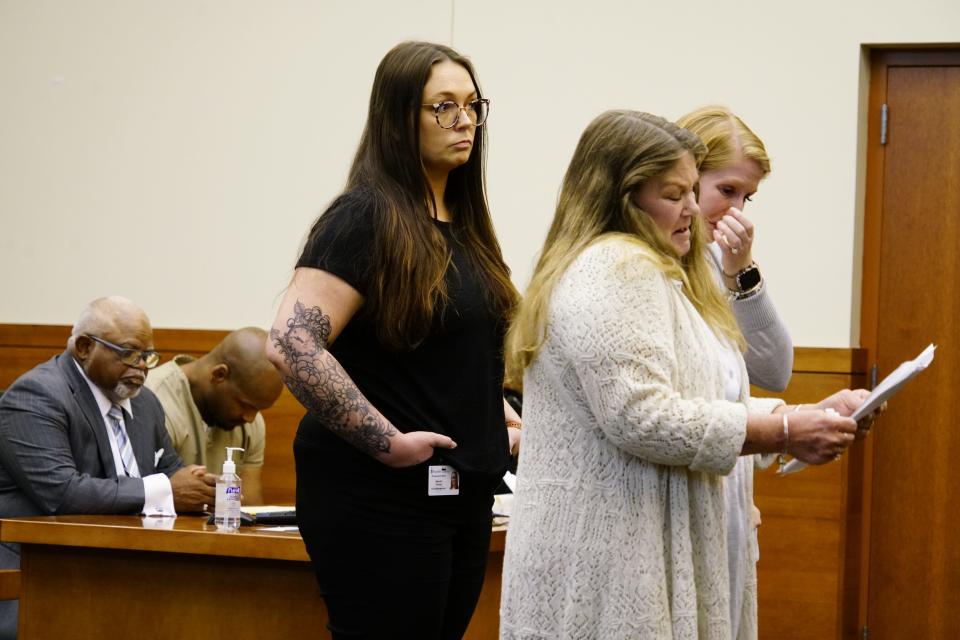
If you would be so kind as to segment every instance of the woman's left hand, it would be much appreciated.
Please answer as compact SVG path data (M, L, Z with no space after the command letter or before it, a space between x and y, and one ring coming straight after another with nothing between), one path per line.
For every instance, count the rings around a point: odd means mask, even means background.
M870 392L865 389L848 390L844 389L826 398L815 406L821 409L833 409L840 415L844 417L851 416L868 397ZM861 440L867 436L875 420L886 408L886 402L880 408L858 421L857 426L856 439Z
M849 389L843 389L820 401L814 407L821 410L832 409L838 413L841 417L849 417L856 411L869 395L869 391L862 389L851 390Z
M752 247L754 232L754 225L741 211L731 206L721 219L717 221L713 236L721 250L721 261L723 272L732 276L752 264Z

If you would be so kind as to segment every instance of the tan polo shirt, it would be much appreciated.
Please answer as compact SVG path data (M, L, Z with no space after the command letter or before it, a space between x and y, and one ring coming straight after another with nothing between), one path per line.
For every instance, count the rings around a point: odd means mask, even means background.
M254 421L229 430L209 426L204 422L192 397L189 382L179 366L195 359L187 355L177 355L173 359L151 371L147 377L146 384L156 395L164 408L166 428L175 448L185 463L205 465L210 473L220 474L226 455L226 447L243 447L245 452L235 452L233 459L237 462L238 468L242 465L257 467L263 466L265 445L265 421L259 412Z

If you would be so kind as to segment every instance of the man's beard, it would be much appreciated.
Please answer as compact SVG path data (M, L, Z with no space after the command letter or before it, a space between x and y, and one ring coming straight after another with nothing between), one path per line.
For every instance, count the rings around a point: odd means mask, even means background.
M142 385L132 384L122 380L115 385L112 391L115 400L121 401L136 397L140 392L142 388Z

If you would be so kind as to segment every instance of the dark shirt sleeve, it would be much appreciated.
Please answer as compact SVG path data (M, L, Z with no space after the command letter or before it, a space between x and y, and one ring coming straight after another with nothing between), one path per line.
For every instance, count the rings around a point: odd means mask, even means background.
M376 229L376 210L371 194L362 191L345 194L336 200L314 225L312 229L296 266L320 269L330 273L344 280L363 296L367 295L373 261L373 251Z

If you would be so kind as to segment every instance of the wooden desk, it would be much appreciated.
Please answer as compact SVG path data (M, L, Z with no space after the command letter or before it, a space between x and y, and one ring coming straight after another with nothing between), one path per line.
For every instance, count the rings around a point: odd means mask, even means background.
M172 530L146 529L138 516L63 516L2 520L0 540L22 544L22 575L19 637L23 640L38 638L156 638L162 640L185 637L262 638L328 638L326 614L300 534L268 532L254 526L232 534L219 533L201 517L178 516ZM476 640L497 638L500 581L505 531L494 530L485 586L466 638Z

